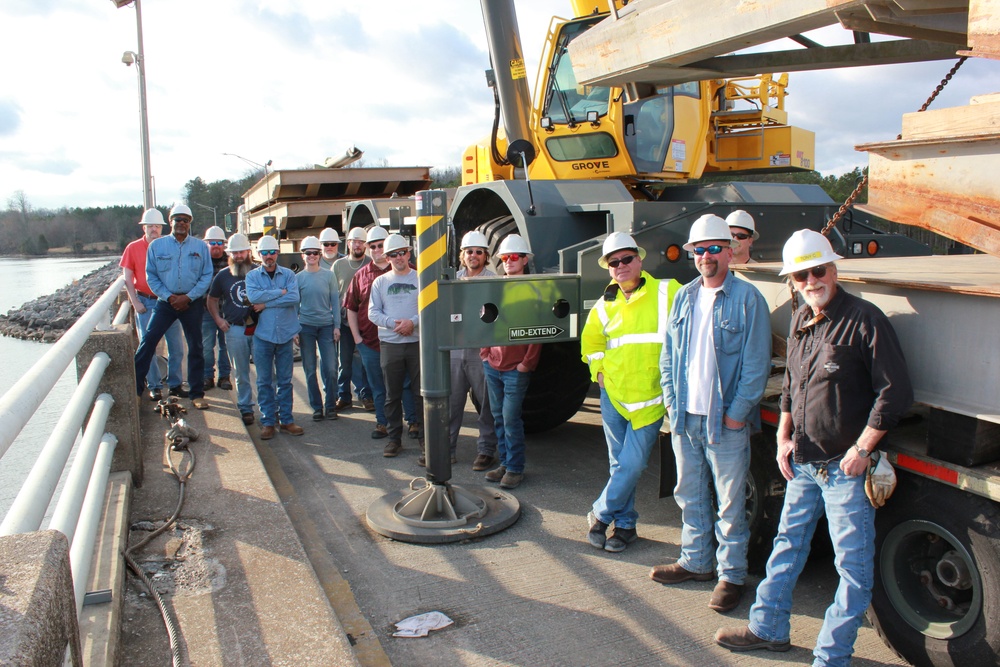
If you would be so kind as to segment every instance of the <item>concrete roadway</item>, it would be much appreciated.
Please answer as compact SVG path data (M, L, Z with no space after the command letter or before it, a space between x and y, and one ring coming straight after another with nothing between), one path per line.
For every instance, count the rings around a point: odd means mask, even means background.
M367 528L366 509L380 497L402 490L421 473L416 440L405 439L402 455L388 460L381 455L385 440L370 439L375 416L358 408L342 412L338 421L312 422L300 365L295 366L295 415L307 433L299 438L280 434L270 441L259 441L259 425L249 428L256 450L340 624L332 623L319 642L339 647L345 632L361 665L736 665L811 664L811 647L838 582L830 556L809 563L796 592L791 652L735 654L716 646L711 637L719 626L744 624L757 578L737 610L723 616L706 608L713 582L663 587L647 579L650 566L676 559L680 537L679 512L672 498L657 500L656 456L638 486L639 540L619 555L594 549L585 541L587 511L606 480L607 458L597 400L591 397L572 421L549 432L528 437L526 480L513 494L521 503L522 517L509 529L487 537L436 546L414 545L386 538ZM207 393L212 409L192 416L193 424L205 419L213 445L199 460L199 469L214 464L201 461L248 443L231 398L216 388ZM347 664L352 658L303 654L296 659L274 646L238 658L222 649L193 664L291 664ZM490 485L470 467L475 453L475 421L469 402L452 481L468 488ZM153 659L140 661L137 642L165 645L165 640L140 639L142 633L162 632L136 602L137 588L130 582L131 600L126 613L147 618L126 629L127 664L170 664ZM453 619L454 625L420 639L393 638L393 622L428 611L441 611ZM865 623L856 642L855 666L904 665ZM282 610L290 635L302 636L320 612L308 596L301 606ZM180 622L186 636L200 620L195 613ZM299 581L295 550L290 547L290 580ZM256 546L266 551L276 540L261 535ZM230 569L239 570L240 560L220 558ZM255 521L255 531L269 532L269 522ZM162 473L147 463L147 481ZM228 448L220 448L214 440L230 438ZM253 578L229 572L230 581ZM257 632L266 622L258 620L248 631ZM192 508L181 515L204 514Z

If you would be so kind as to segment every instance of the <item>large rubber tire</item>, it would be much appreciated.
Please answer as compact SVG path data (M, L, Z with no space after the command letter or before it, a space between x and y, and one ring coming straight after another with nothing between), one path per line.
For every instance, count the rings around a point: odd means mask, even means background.
M772 428L765 426L763 431L751 436L751 458L747 482L746 510L750 532L747 554L749 572L756 574L763 573L773 545L773 541L777 531L784 498L784 479L778 467L775 454L776 450L775 432Z
M897 654L917 667L1000 665L1000 624L996 620L1000 612L1000 509L995 502L922 478L899 471L897 491L876 514L876 573L872 604L867 615L879 635ZM969 573L954 588L943 583L941 575L948 579L963 568Z

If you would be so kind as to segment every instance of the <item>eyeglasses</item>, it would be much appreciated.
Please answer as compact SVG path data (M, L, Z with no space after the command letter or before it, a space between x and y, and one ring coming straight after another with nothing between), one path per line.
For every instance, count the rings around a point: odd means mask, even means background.
M732 236L734 239L742 241L752 238L752 234L742 233L733 233Z
M311 250L309 251L305 251L302 253L306 256L316 256L320 255L320 251Z
M190 224L192 220L191 218L178 216L171 218L171 222Z
M340 243L338 242L324 242L321 244L325 247L332 247L336 246Z
M507 262L525 258L527 254L519 253L512 254L508 254L500 255L501 262Z
M719 254L724 249L730 247L716 244L714 244L707 247L694 247L692 251L695 255L702 256L707 252L708 254L715 255Z
M478 255L480 256L485 254L484 250L476 248L469 248L465 250L465 254L470 255Z
M821 279L825 277L827 273L827 265L821 265L809 269L792 273L791 276L796 282L805 282L808 278L810 271L815 279Z
M277 250L262 250L264 251L259 251L259 254L263 257L275 255L279 254Z
M370 249L379 249L383 248L384 243L369 243L368 245Z
M214 241L207 241L208 245L213 246L223 246L225 245L225 241L216 241L212 240Z
M621 265L627 265L631 264L634 260L638 258L638 255L628 255L623 257L607 261L607 265L612 268L617 268Z
M399 258L407 254L408 250L404 249L401 250L385 253L385 256L391 259Z

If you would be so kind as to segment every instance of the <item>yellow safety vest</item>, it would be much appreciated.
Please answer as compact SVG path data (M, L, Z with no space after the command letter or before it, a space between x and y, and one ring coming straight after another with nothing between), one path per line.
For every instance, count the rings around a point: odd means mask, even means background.
M614 301L602 297L591 310L581 336L581 348L584 362L588 363L592 379L596 382L598 373L603 373L605 390L618 412L631 421L634 429L641 428L658 420L665 413L660 384L659 358L665 337L667 319L674 296L682 285L674 279L661 281L644 271L640 275L646 282L627 299L618 289L614 290Z

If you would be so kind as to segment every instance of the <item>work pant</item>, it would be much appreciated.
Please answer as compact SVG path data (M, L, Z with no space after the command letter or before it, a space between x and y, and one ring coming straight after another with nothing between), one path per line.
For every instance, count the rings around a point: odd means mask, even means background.
M389 439L397 442L401 441L404 403L405 388L406 380L409 379L411 388L415 386L419 387L420 377L420 364L419 343L389 343L381 342L380 362L385 386L385 411L386 423ZM419 415L423 412L422 398L417 394L412 399L414 404L412 409Z
M381 366L380 351L373 348L364 343L357 345L372 394L372 399L374 403L377 423L385 425L386 421L385 411L386 389ZM408 423L419 423L418 413L415 408L414 393L419 394L419 382L417 382L415 391L411 389L411 383L408 375L405 380L402 399L404 414ZM422 418L422 408L419 416Z
M500 464L512 473L523 473L526 459L525 452L524 427L522 417L522 404L530 382L530 373L522 373L516 370L497 371L484 360L483 365L497 440L497 453Z
M233 375L232 374L237 394L237 406L240 414L253 413L253 395L250 377L250 361L253 337L245 335L245 327L241 325L231 325L226 333L227 349Z
M352 402L351 383L360 400L372 399L372 393L364 366L361 361L360 352L355 353L358 346L355 343L349 326L343 325L341 329L341 337L339 343L338 397L342 400Z
M452 350L450 357L450 374L451 392L449 402L449 432L451 455L456 453L458 439L470 390L479 404L477 453L493 457L497 449L497 441L482 362L479 356L479 348L464 350Z
M168 368L167 387L180 387L183 381L181 367L184 352L183 347L183 334L179 322L175 322L167 331L163 338L165 339L168 354L167 359ZM139 342L143 339L157 299L137 294L138 299L145 308L145 312L135 314L137 331ZM151 362L146 377L148 389L159 389L164 388L159 365Z
M228 356L226 336L218 327L212 315L206 309L203 317L202 326L204 366L205 379L215 379L216 352L215 354L216 341L218 343L218 378L229 377L231 373L230 361Z
M336 412L335 404L337 399L337 362L335 345L333 335L334 325L318 326L302 324L299 336L303 368L305 375L309 402L313 412L327 411ZM323 390L321 394L317 375L317 350L319 355L319 375L322 380Z
M204 396L204 361L202 349L202 319L204 311L204 298L192 300L185 311L177 311L167 301L157 300L146 329L146 334L140 343L134 358L137 388L137 396L142 394L151 362L155 354L156 346L175 322L179 321L183 330L188 348L188 380L191 398L199 398Z
M293 403L292 383L293 361L293 348L291 339L284 343L271 343L254 335L253 348L254 363L257 373L257 387L262 426L295 423L292 411Z

